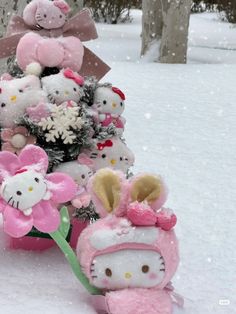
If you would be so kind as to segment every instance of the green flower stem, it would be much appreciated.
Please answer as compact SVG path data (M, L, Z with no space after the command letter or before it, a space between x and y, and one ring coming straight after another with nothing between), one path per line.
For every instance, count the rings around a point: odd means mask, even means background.
M90 294L96 295L100 295L102 294L100 290L96 288L91 285L90 284L87 278L83 273L81 270L81 267L74 252L68 243L63 237L59 231L57 231L49 234L52 238L57 244L67 259L74 273L78 279L79 279L83 286L87 289Z

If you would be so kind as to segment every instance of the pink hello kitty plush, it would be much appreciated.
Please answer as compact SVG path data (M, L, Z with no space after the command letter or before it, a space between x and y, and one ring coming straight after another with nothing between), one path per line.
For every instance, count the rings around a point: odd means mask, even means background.
M4 128L10 128L15 126L16 120L22 117L26 113L27 108L36 106L39 102L43 101L44 102L47 98L44 92L42 91L40 81L36 76L31 75L21 78L14 79L9 75L5 75L1 78L0 85L0 126Z
M124 111L125 105L124 100L125 102L125 96L123 92L119 89L115 87L109 86L103 86L97 88L95 92L94 99L94 103L93 107L98 113L98 121L102 126L106 127L113 123L115 126L119 135L120 135L124 132L125 119L121 116Z
M134 164L135 157L131 150L126 146L119 137L115 136L109 139L101 141L96 141L94 149L85 151L80 154L78 158L79 162L83 164L87 165L95 171L100 170L98 169L109 167L116 170L120 170L126 173L130 167Z
M84 94L82 87L84 83L84 79L78 74L74 72L70 68L66 69L63 69L60 73L42 78L42 86L50 102L55 104L60 105L65 102L72 101L78 104L81 98Z
M173 310L172 299L172 294L168 287L169 283L176 271L179 261L178 241L172 229L177 221L175 215L161 207L166 199L167 192L161 178L157 176L146 174L140 175L127 182L123 174L107 169L102 169L96 173L89 183L89 190L97 211L101 218L83 231L78 241L77 248L77 255L83 270L92 285L103 290L106 296L97 298L97 311L102 310L110 314L171 314ZM165 227L157 220L160 215L165 216Z
M76 71L80 70L83 62L84 48L80 39L74 36L63 37L61 29L65 24L70 8L68 4L64 1L60 0L48 1L50 0L32 0L26 7L23 13L23 17L24 21L28 26L40 28L44 30L51 30L51 37L49 32L46 36L38 32L29 32L20 39L16 52L16 56L18 64L22 70L29 74L40 75L44 67L52 67L65 68L69 67Z

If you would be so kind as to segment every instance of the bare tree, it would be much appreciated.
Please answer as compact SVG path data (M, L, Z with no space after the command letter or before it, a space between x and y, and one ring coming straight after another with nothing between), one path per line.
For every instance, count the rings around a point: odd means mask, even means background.
M158 60L163 63L186 63L189 21L192 1L190 0L143 0L143 22L142 45L142 49L141 53L142 55L146 53L152 41L160 39L160 50L157 52Z

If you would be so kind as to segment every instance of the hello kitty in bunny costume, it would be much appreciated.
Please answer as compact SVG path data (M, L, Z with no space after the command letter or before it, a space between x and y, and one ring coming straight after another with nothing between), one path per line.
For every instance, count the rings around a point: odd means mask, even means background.
M148 174L139 175L127 181L122 173L107 168L99 171L92 177L89 183L89 190L97 211L101 218L83 231L78 241L77 254L82 267L91 284L103 291L105 295L97 298L96 306L98 311L102 310L110 314L171 314L173 310L173 301L174 295L168 288L170 282L176 271L179 262L178 241L172 228L176 225L176 217L171 210L162 208L167 196L167 192L161 177Z

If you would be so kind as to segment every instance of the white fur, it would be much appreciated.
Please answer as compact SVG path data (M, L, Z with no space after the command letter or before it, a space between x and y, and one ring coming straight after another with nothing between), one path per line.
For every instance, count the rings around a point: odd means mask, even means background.
M131 226L127 228L119 228L111 230L105 230L107 229L97 231L93 234L90 240L92 246L98 250L102 250L114 245L118 244L127 243L135 243L148 244L152 245L158 237L158 228L152 227L141 227L137 228Z
M25 70L26 75L31 75L40 76L41 72L42 74L42 70L43 70L41 65L37 62L32 62L34 63L30 63L26 68L26 72Z
M4 128L10 128L15 126L15 121L20 118L25 114L27 108L36 106L40 101L46 101L46 97L44 93L41 88L39 79L36 76L30 75L19 79L5 80L0 81L0 126Z
M91 267L91 274L94 286L101 288L105 288L110 290L114 289L135 288L150 288L156 286L163 280L165 273L164 269L165 269L164 261L159 253L149 250L122 250L112 253L96 256ZM149 268L147 272L143 272L142 270L144 266ZM106 275L106 270L110 270Z
M79 102L83 94L83 89L73 80L65 77L63 73L63 71L60 72L60 73L53 75L48 76L43 78L42 81L42 85L44 90L48 96L50 102L54 103L58 105L71 100L77 103Z

